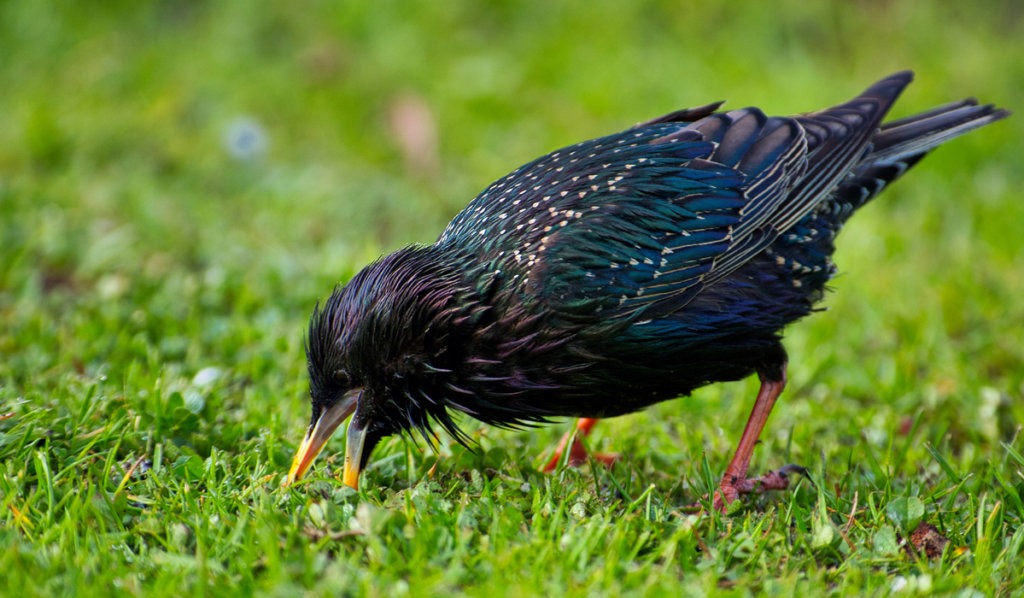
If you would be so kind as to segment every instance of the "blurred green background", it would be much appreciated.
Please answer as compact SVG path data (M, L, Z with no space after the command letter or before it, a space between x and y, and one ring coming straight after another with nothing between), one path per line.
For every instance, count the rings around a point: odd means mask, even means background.
M411 241L431 241L449 218L490 181L540 153L685 106L726 98L731 107L756 104L773 114L809 110L842 100L891 71L913 67L919 77L897 109L897 116L967 95L1010 104L1020 96L1024 65L1020 56L1021 10L1019 3L910 3L867 1L848 3L760 3L610 2L571 3L475 2L415 3L363 3L172 2L150 3L5 3L2 18L0 158L7 204L24 203L29 221L5 217L4 248L26 250L25 261L57 278L68 274L86 281L114 271L137 277L156 255L169 264L287 278L293 301L307 303L357 260ZM963 204L997 205L1018 170L1020 118L960 142L915 175L914 186L927 188L929 177L962 182ZM437 133L419 167L404 159L394 114L407 107ZM244 118L265 136L265 150L245 161L225 152L225 135ZM905 238L944 242L940 231L909 229ZM8 264L3 273L6 289L21 280ZM984 213L1013 223L1003 204ZM896 197L878 210L900 212ZM1008 229L985 242L1013 238ZM948 199L926 209L949 210Z
M127 589L137 591L161 576L146 555L157 544L170 554L194 554L199 540L176 546L174 521L189 521L204 509L197 503L172 506L165 487L136 489L128 503L117 465L144 458L193 483L217 453L240 476L221 483L271 496L308 419L302 343L305 323L316 300L382 252L413 242L432 242L452 216L489 182L542 153L687 106L725 99L729 108L755 104L776 115L812 110L843 101L892 71L911 68L918 77L892 113L896 118L969 95L1019 111L1024 85L1024 4L1016 1L944 2L667 2L402 2L0 2L0 416L0 455L4 460L2 564L41 591L107 583L120 569L143 571ZM797 326L789 333L793 383L769 426L765 464L775 464L790 441L797 457L857 460L832 448L866 441L884 450L897 431L915 422L965 470L1002 457L1001 443L1014 444L1022 411L1024 347L1024 119L1020 114L941 148L854 220L839 241L837 290L826 299L830 310ZM701 391L690 402L659 406L651 414L609 422L604 448L635 452L655 484L678 485L680 463L694 463L705 446L719 471L749 409L750 384ZM300 559L302 521L288 519L303 499L277 497L258 504L287 514L254 528ZM495 445L526 459L559 434L560 429L526 434L491 432ZM309 588L318 574L273 571L226 578L250 590L287 581ZM369 474L386 487L415 482L427 467L396 459ZM660 418L691 439L673 449L640 432ZM102 546L109 532L124 546L107 574ZM103 508L73 502L76 492L113 495ZM401 457L403 444L394 441L378 453ZM890 473L914 475L901 456ZM153 521L153 511L175 513L166 524ZM654 587L603 585L610 592Z

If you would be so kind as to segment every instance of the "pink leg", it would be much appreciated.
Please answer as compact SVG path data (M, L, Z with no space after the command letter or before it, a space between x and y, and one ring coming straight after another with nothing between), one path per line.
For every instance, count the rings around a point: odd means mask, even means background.
M723 512L726 506L742 494L759 493L770 490L781 490L788 487L787 475L791 473L806 473L802 467L790 465L756 478L748 478L747 475L753 450L776 401L786 384L785 365L780 368L780 379L772 380L761 374L761 386L735 453L725 472L712 500L714 508Z
M593 418L581 418L577 420L575 433L571 431L566 433L561 440L552 457L541 470L545 473L551 473L556 469L563 456L570 439L572 439L572 444L569 448L569 455L568 464L575 467L583 464L587 461L588 453L581 440L589 435L593 427L599 419ZM614 454L591 453L592 457L609 467L619 458Z

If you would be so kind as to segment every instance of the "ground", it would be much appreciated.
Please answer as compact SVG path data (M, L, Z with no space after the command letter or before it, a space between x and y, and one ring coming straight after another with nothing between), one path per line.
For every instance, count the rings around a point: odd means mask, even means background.
M787 114L838 103L892 71L912 67L918 77L894 111L897 117L970 95L1018 110L1024 71L1024 14L1015 2L988 1L984 10L942 2L733 2L721 5L596 0L583 7L545 3L320 3L298 11L292 3L186 2L89 4L3 3L0 15L0 330L0 595L242 593L411 595L872 594L935 592L963 596L1007 594L1022 587L1024 422L1024 204L1024 121L1021 114L944 146L854 219L839 241L839 269L826 309L789 329L790 381L754 456L754 472L799 462L812 472L790 492L753 499L727 515L684 511L711 489L730 456L756 391L756 380L717 386L596 427L589 444L624 456L610 471L596 465L539 474L549 448L570 424L510 433L463 422L479 443L472 453L444 439L439 452L393 438L378 448L357 493L340 484L341 434L298 487L279 487L310 417L302 341L314 303L383 251L435 238L449 218L492 180L539 154L683 107L721 100Z

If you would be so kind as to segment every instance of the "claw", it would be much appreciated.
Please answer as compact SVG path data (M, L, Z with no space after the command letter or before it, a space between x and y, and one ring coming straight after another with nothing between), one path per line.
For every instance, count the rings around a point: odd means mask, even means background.
M577 421L576 430L567 432L561 440L553 455L541 470L545 473L551 473L556 469L562 460L567 446L571 440L569 448L568 465L574 467L579 466L587 462L588 456L602 463L607 467L611 467L619 458L619 454L593 453L589 454L581 439L588 436L598 419L582 418Z
M767 491L788 489L789 483L789 475L797 474L809 480L813 486L813 483L806 468L795 464L788 464L777 470L768 472L758 477L752 478L737 478L723 479L719 487L715 492L712 503L715 509L724 512L730 503L745 494L759 494Z

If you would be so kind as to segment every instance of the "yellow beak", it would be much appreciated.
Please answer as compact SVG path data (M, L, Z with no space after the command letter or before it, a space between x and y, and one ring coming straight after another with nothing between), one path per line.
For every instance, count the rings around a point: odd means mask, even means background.
M354 420L349 423L347 432L346 455L345 454L343 481L346 485L354 489L358 489L358 479L361 471L362 457L365 440L365 430L356 426Z
M295 454L285 485L290 485L303 476L317 457L340 424L354 412L362 390L356 389L347 393L338 401L326 409L308 430L302 443ZM346 450L346 474L345 483L351 486L348 482L348 450Z

